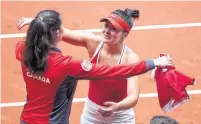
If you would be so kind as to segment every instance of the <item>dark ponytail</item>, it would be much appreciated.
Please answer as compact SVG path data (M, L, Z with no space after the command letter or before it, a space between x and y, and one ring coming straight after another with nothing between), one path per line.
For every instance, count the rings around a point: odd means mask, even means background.
M43 10L45 11L41 11L31 23L28 29L27 34L25 45L24 54L24 63L27 68L28 66L29 71L33 73L38 72L43 72L47 70L48 66L48 52L49 48L55 44L56 40L56 35L55 31L60 29L61 23L59 16L59 13L56 12L52 10Z
M139 19L139 10L133 9L135 10L132 10L128 8L125 9L125 13L126 13L130 16L135 20L135 19Z

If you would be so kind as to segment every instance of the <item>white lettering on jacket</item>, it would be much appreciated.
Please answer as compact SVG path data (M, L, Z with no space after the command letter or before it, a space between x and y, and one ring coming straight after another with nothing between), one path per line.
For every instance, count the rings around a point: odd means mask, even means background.
M33 78L43 82L46 83L50 84L50 82L49 78L42 76L35 75L30 73L31 72L28 72L26 73L29 78Z

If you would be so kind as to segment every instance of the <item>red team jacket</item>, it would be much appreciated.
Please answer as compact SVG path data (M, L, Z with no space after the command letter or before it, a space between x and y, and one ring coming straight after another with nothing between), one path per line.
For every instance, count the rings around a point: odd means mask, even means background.
M160 106L164 112L168 112L168 111L172 110L183 103L190 98L185 88L189 85L193 85L195 80L195 78L192 78L186 75L179 71L174 67L169 67L168 66L167 71L163 72L161 68L157 68L155 72L155 78L157 86L158 95Z
M21 115L21 120L27 123L32 124L69 124L69 119L71 107L72 102L78 79L91 79L89 80L98 79L108 79L115 78L120 79L144 73L154 68L155 66L152 60L142 61L138 63L127 65L122 65L124 64L118 66L110 67L106 65L97 65L93 64L86 60L81 61L73 59L71 56L63 56L61 52L58 48L50 48L48 59L48 70L41 75L35 75L29 72L27 68L23 63L23 57L22 55L25 41L21 41L17 43L15 53L16 55L16 59L20 61L23 77L26 84L27 96L27 100Z

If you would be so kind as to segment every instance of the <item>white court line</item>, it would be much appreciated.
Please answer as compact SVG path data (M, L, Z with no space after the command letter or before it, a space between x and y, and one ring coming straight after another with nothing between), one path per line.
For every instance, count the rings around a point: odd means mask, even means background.
M131 29L133 30L145 30L154 29L158 29L173 28L177 28L192 27L199 27L201 26L201 22L196 22L198 23L188 23L178 24L174 24L158 25L154 25L140 26L136 26ZM26 33L18 33L14 34L0 34L0 39L7 38L14 38L25 37L26 35ZM89 32L95 32L93 33L101 32L101 29L85 29L81 30L75 30L73 31L84 32L82 31Z
M3 107L13 107L22 106L26 103L24 102L13 102L11 103L0 103L0 107L2 108ZM144 94L140 94L140 98L153 98L158 96L157 93L148 93ZM201 94L201 90L191 90L187 91L189 95L197 94ZM76 103L85 102L86 100L86 98L76 98L72 100L74 101L72 102Z

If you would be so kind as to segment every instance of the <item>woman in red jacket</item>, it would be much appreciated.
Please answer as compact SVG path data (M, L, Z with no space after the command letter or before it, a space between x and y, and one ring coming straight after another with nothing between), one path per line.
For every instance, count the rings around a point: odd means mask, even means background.
M91 64L96 62L74 60L71 56L63 56L60 49L57 47L57 43L61 40L62 36L67 39L71 42L75 41L74 42L80 45L86 46L90 45L92 40L97 41L108 41L109 38L106 36L105 38L93 35L85 35L81 37L80 35L71 31L64 32L66 35L63 36L63 31L61 27L62 24L59 13L53 10L43 10L38 13L34 19L32 19L29 27L27 33L26 40L19 42L16 47L16 57L21 63L24 80L26 84L27 92L27 102L24 107L21 117L22 124L49 124L47 123L54 124L59 123L64 124L68 124L69 120L70 110L73 98L77 83L77 79L89 79L93 80L90 85L95 82L99 85L101 85L101 81L97 83L98 80L103 79L116 79L112 81L102 81L105 87L112 85L120 85L121 83L126 85L126 81L122 78L128 78L132 76L141 74L146 72L158 66L164 67L172 64L172 61L166 57L156 58L158 59L152 59L145 61L140 61L136 62L136 60L132 60L132 58L137 56L131 52L126 51L126 52L121 53L126 57L120 60L124 63L134 63L136 64L131 64L122 64L118 66L108 67L110 66ZM111 30L114 32L111 28L108 21L106 24L106 30ZM101 63L104 64L102 59L103 55L100 55ZM120 98L124 98L126 96L125 94ZM102 105L103 100L102 102L96 104ZM95 53L93 57L98 57ZM100 48L103 47L101 42ZM93 90L94 94L98 93ZM131 60L126 60L129 58L130 56ZM114 100L119 101L119 98ZM124 88L121 89L124 91ZM121 90L120 88L117 89Z

